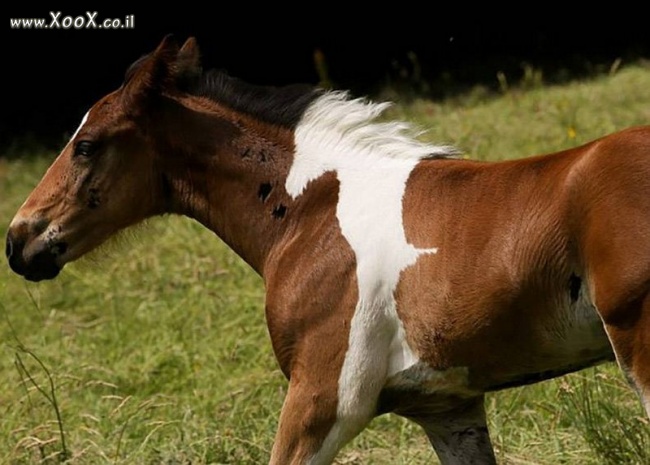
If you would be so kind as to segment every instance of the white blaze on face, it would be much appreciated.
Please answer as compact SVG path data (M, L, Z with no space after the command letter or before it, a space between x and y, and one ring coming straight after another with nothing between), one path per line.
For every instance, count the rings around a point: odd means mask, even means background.
M370 123L386 108L386 104L371 104L358 100L347 100L342 93L328 93L321 97L307 110L295 132L295 157L285 184L287 192L294 198L300 196L310 182L330 171L335 172L340 185L336 214L342 233L354 252L356 260L359 298L351 324L348 348L339 380L337 417L348 421L337 421L320 451L310 463L327 463L330 453L337 450L350 434L355 434L373 417L376 398L387 378L416 364L418 359L407 343L403 326L397 314L394 295L402 270L414 264L421 255L437 253L435 248L419 249L407 242L403 225L402 202L409 175L421 159L432 154L449 153L450 148L428 146L404 134L409 127L403 123Z
M80 124L70 139L68 143L72 142L76 137L79 133L87 121L89 114L89 112L90 111L86 112L82 119Z

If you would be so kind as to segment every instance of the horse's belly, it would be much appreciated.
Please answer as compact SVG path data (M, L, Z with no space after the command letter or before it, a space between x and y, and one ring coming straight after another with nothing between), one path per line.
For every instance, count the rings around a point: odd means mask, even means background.
M481 395L482 391L471 387L469 383L469 369L465 367L452 367L444 370L434 369L422 362L420 362L390 377L381 392L378 405L379 413L392 412L407 416L416 416L423 412L431 413L448 411L468 399Z
M469 398L475 397L485 392L534 383L579 370L613 358L613 353L598 313L584 294L576 300L566 299L562 302L536 314L544 317L521 320L521 324L517 329L517 338L504 338L490 329L478 335L472 342L478 344L471 352L457 343L447 341L446 357L456 363L437 365L424 362L428 357L420 352L420 361L391 376L381 393L380 411L396 411L406 415L413 415L420 411L443 411ZM455 350L464 353L462 357L455 358Z
M560 303L549 306L543 318L531 319L528 325L520 328L521 334L529 334L528 342L520 345L514 344L507 348L508 341L503 341L507 349L501 351L502 357L497 362L497 368L491 373L484 372L479 360L470 371L470 380L476 380L475 385L485 390L495 390L529 384L556 377L598 364L604 361L614 360L612 348L596 309L589 299L588 293L584 292L574 301L567 299L557 299ZM484 347L488 352L490 347Z

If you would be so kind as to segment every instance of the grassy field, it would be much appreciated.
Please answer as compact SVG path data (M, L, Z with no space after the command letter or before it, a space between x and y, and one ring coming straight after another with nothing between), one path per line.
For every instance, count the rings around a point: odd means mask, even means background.
M210 232L190 220L170 217L152 221L106 256L97 256L67 267L57 281L29 284L13 274L0 258L0 464L68 463L79 464L260 464L268 459L286 384L273 357L263 315L263 282ZM490 96L479 90L445 102L418 101L392 108L390 116L408 119L429 130L425 138L458 146L470 158L498 160L567 148L627 126L650 123L650 68L636 64L605 76L557 87L529 86ZM487 396L491 433L500 464L650 464L650 426L637 399L612 364L543 383ZM438 463L421 430L392 415L379 418L340 454L337 464L411 464ZM9 221L49 164L54 154L42 153L26 159L0 159L0 234L3 238Z

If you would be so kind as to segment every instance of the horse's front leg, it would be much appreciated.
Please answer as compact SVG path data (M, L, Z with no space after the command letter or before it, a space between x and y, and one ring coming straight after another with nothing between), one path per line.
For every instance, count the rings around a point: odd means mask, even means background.
M339 450L362 430L371 419L372 415L354 415L342 418L338 411L337 391L328 381L323 385L312 379L297 379L292 376L287 395L281 413L278 430L272 452L270 463L275 465L286 464L301 465L305 464L316 465L332 463Z
M301 381L294 379L290 384L281 413L278 430L274 444L270 464L306 464L311 462L313 457L323 450L323 444L329 432L336 420L336 393L305 380ZM336 453L336 449L328 455L331 462Z

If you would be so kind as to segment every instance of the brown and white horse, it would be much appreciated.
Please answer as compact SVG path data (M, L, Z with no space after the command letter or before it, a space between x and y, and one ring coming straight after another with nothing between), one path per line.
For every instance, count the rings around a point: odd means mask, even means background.
M31 281L54 278L65 264L80 257L122 229L154 215L173 213L195 218L218 235L265 279L266 313L273 348L289 385L270 461L274 464L326 464L377 415L392 411L422 425L443 464L495 463L483 406L484 392L531 383L616 358L650 414L650 128L630 129L560 153L501 163L482 163L455 159L453 149L427 145L412 138L405 123L375 121L386 106L309 87L266 88L248 85L221 73L201 71L196 43L190 38L181 48L165 38L155 51L130 66L123 85L97 102L84 117L79 128L16 215L8 231L6 254L13 270Z

